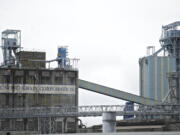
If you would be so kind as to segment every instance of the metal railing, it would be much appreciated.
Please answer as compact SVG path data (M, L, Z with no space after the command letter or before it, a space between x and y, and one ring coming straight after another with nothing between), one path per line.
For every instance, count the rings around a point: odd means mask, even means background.
M117 116L130 115L139 115L143 116L152 115L157 115L176 116L180 116L180 105L161 105L149 106L145 106L135 105L133 110L126 111L128 110L127 107L129 106L121 105L99 105L97 106L72 106L52 107L38 107L18 108L0 108L0 118L27 118L46 117L82 117L97 116L101 116L103 112L116 112ZM130 106L131 108L133 107L131 106ZM126 106L126 110L125 108Z

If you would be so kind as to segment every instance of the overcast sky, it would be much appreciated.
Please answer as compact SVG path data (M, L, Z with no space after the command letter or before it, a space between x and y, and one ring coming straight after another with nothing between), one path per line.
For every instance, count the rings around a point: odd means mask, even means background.
M18 29L22 31L22 47L30 49L39 49L47 52L47 59L52 59L57 57L57 46L65 45L69 45L69 57L75 57L80 59L79 64L79 78L122 90L139 95L139 70L138 59L141 57L146 55L146 47L154 45L156 49L160 48L159 41L158 42L161 32L161 26L175 21L179 21L180 15L180 0L0 0L0 32L6 29ZM80 105L120 104L124 103L120 100L97 94L80 89L79 100ZM0 60L2 63L2 53L0 53ZM87 124L89 119L84 119Z

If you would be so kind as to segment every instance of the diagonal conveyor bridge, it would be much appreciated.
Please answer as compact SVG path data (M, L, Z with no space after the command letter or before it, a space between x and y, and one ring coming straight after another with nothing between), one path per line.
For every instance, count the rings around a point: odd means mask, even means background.
M89 91L98 93L112 97L128 101L131 101L138 104L148 105L152 105L163 104L161 103L163 102L159 101L153 99L147 98L133 94L129 93L119 90L108 87L94 83L79 79L79 88L81 88Z

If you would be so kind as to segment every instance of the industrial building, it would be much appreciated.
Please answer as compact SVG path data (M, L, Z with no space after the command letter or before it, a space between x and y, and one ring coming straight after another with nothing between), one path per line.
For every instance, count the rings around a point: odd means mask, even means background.
M2 33L3 64L0 67L0 131L28 132L45 134L52 133L60 133L87 132L88 129L82 129L84 126L78 117L103 116L103 126L97 126L100 127L91 132L97 131L110 132L121 131L121 128L115 127L119 125L124 126L124 130L128 129L127 125L120 122L116 124L116 116L123 116L125 122L132 126L138 124L142 127L132 127L131 128L132 131L138 131L147 129L149 132L149 127L156 131L167 129L167 124L172 125L173 128L169 128L169 131L176 130L180 131L179 125L180 121L180 53L180 31L177 26L180 26L180 22L175 22L162 27L162 33L160 40L161 48L157 52L153 46L149 46L147 49L147 56L139 59L140 91L140 95L135 95L127 92L79 79L78 74L77 63L78 59L70 59L67 55L67 46L58 47L57 58L50 60L46 60L46 53L38 51L26 51L21 48L21 30L7 30ZM124 106L113 105L109 106L78 106L78 88L80 88L105 95L116 98L128 101ZM156 124L161 123L159 127L152 125L143 127L150 122ZM57 67L53 68L50 67L51 62L57 62ZM163 119L163 123L159 121ZM80 125L78 125L78 121L80 121Z
M46 60L46 52L30 51L23 51L21 47L20 37L21 33L19 30L7 30L2 33L2 41L3 57L4 61L0 68L0 108L23 108L26 110L31 107L46 107L69 106L78 106L78 87L77 83L78 75L78 69L74 68L69 62L71 59L67 58L67 47L59 47L57 59L52 61L57 61L58 67L53 69L48 67L47 69L45 64L50 62ZM39 133L59 133L76 132L77 124L77 117L72 118L51 117L49 118L39 118L5 119L0 119L0 131L35 131ZM51 125L51 128L48 126Z
M162 32L159 42L160 40L161 48L157 51L155 53L155 50L153 46L151 46L147 47L147 56L142 58L139 60L140 70L140 96L147 97L153 99L158 100L164 103L166 102L167 103L180 104L180 95L179 82L176 82L179 80L180 64L180 29L177 28L180 26L180 22L175 22L168 25L162 26Z

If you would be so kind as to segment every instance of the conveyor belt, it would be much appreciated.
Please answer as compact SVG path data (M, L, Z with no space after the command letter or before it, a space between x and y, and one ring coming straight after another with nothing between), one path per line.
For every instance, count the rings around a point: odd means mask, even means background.
M151 105L162 104L162 102L148 98L143 97L129 93L119 90L111 88L101 85L90 82L83 80L79 79L79 88L80 88L94 92L98 93L112 97L128 101L131 101L135 103L147 105Z

